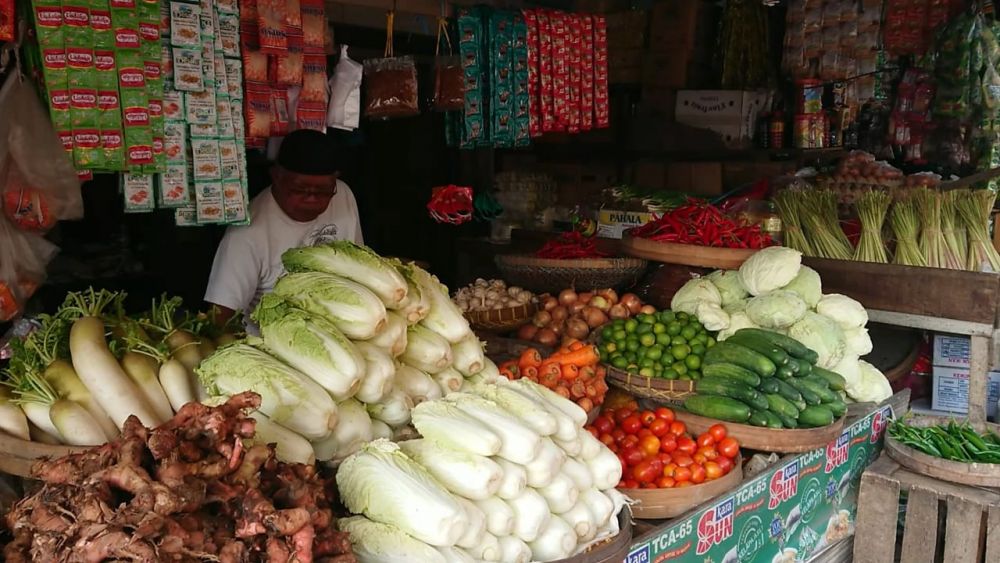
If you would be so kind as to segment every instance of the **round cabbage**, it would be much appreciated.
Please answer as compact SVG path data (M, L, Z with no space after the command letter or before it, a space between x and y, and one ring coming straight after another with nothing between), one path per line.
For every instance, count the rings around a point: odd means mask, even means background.
M806 312L803 318L788 328L787 335L795 339L818 354L817 366L832 370L841 360L845 352L846 344L843 331L839 325L831 319L813 312Z
M745 312L739 311L731 314L729 327L724 330L720 331L716 337L718 341L724 341L741 329L746 328L760 328L752 322L746 314Z
M797 275L801 266L801 252L789 248L776 246L763 249L750 256L739 269L740 280L751 296L761 295L783 287L790 283Z
M746 306L746 313L750 320L763 328L776 329L789 327L798 321L804 316L808 309L806 304L799 295L790 291L778 290L767 294L755 297L749 300Z
M795 292L803 299L809 308L814 308L820 300L822 296L822 288L820 276L816 271L809 267L803 265L793 280L781 289Z
M861 392L860 398L852 396L855 400L869 402L880 402L885 400L893 395L891 384L880 370L868 362L860 361L862 384L863 388Z
M735 270L717 270L706 276L717 288L721 297L721 305L724 307L730 304L743 300L748 296L748 292L740 280L739 272Z
M695 315L698 304L703 302L717 305L721 305L721 296L719 291L713 283L706 278L700 277L689 281L680 288L674 295L671 301L671 310Z
M697 305L696 312L697 318L708 331L719 331L728 328L730 324L730 315L719 305L703 302Z
M816 312L833 320L844 329L847 330L864 327L868 321L868 313L859 302L849 297L839 294L830 294L822 297L816 306Z
M846 349L847 353L859 356L864 356L872 352L873 348L873 344L867 328L857 328L844 331L846 344Z
M749 299L742 299L742 300L734 302L730 304L722 306L724 310L731 315L738 312L745 312Z
M830 370L842 376L845 381L845 389L850 396L850 389L855 388L861 384L862 379L861 368L858 357L846 353L843 358L834 366Z

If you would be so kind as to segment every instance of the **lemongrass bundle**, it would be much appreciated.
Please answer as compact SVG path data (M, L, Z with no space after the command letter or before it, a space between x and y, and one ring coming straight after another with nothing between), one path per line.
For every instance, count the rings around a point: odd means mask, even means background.
M799 189L784 189L776 194L773 199L782 223L783 245L801 252L807 256L815 256L816 254L809 242L802 228L803 210L801 206L803 191Z
M997 195L990 190L973 190L956 200L956 205L959 216L967 231L969 247L967 259L967 269L975 271L1000 272L1000 257L993 245L989 233L989 220Z
M956 190L940 194L941 212L941 225L944 242L945 257L948 269L965 269L967 264L967 254L968 246L965 227L959 219L957 209L957 200L965 196L966 190Z
M869 190L860 197L855 204L861 227L859 243L854 252L854 259L859 261L883 263L889 262L882 236L882 230L891 201L891 197L885 191Z
M920 250L918 240L920 228L920 222L916 202L910 197L906 197L897 200L890 210L889 221L896 239L896 247L893 259L894 264L913 266L927 266L926 259Z
M839 223L836 194L830 190L815 190L803 194L801 208L805 211L803 221L810 244L817 256L832 259L850 260L853 255L853 249Z
M914 196L921 222L922 228L920 232L919 245L920 251L924 256L928 267L939 268L949 268L953 266L948 261L946 254L946 246L942 228L942 198L940 193L927 188L922 188L915 191Z

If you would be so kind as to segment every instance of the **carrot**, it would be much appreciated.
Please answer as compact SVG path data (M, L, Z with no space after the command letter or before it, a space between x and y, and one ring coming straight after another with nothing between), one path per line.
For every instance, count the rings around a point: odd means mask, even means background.
M604 365L598 364L596 368L596 376L601 379L603 380L605 378L607 371Z
M571 364L563 364L561 370L561 375L563 379L568 381L572 381L576 379L580 376L580 368L575 365Z
M581 379L588 382L594 379L596 375L596 371L593 366L587 365L579 368L579 374Z
M498 367L499 370L507 369L509 370L513 368L516 369L517 367L517 359L512 359L502 362Z
M541 364L542 360L540 353L535 348L528 348L522 352L517 361L517 365L523 370L526 366L532 366L536 367Z
M521 371L522 377L526 377L533 380L537 381L539 373L537 366L529 366L524 367Z
M540 376L547 373L554 373L558 377L561 372L561 367L558 362L546 360L538 368L538 372Z
M591 384L586 384L585 389L585 393L587 397L593 399L597 397L599 393L596 386Z
M590 399L585 397L578 400L577 403L585 412L589 413L594 407L594 402Z
M585 345L584 343L577 340L576 339L569 347L570 351L576 351L582 349Z
M551 389L551 388L555 387L559 380L560 375L558 371L545 371L547 372L540 373L538 377L538 382L542 385Z
M573 364L579 367L598 363L599 357L595 348L596 347L592 346L586 346L578 350L569 352L570 353L559 355L558 354L549 359L555 359L564 364Z
M565 398L568 399L570 398L570 393L568 389L563 386L558 386L553 389L556 393Z
M507 368L502 368L504 369L499 369L499 371L500 375L501 375L509 380L515 380L516 378L514 374L511 370Z
M570 387L570 394L573 399L578 399L583 398L586 394L585 384L578 380L574 381Z

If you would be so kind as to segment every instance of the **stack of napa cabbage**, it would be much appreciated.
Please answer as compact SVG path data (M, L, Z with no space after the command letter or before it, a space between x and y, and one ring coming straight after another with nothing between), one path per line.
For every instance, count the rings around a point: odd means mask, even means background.
M491 561L522 563L566 558L619 532L617 515L627 500L614 488L621 477L622 465L615 454L583 428L587 414L572 402L527 379L471 384L462 392L420 404L413 409L413 423L423 438L395 443L376 439L340 464L336 477L341 501L356 516L338 520L338 527L350 533L355 555L361 563L416 561L424 563Z
M412 407L460 389L468 381L494 381L498 375L495 365L484 356L483 347L441 283L422 268L381 257L368 248L343 240L316 246L289 250L281 257L288 273L278 280L271 294L264 295L251 317L259 324L261 336L220 348L197 368L200 380L212 396L229 396L249 389L262 395L262 404L257 414L259 440L278 443L277 457L296 462L341 461L373 438L397 438L415 434L409 425Z
M695 315L710 330L719 331L718 340L723 341L740 329L758 327L788 335L815 351L819 357L817 365L840 374L846 381L846 393L852 400L878 402L892 395L891 385L879 370L859 357L872 352L872 342L867 331L868 314L862 305L852 298L838 294L823 294L820 276L815 270L801 264L801 252L786 247L771 247L754 253L737 271L716 271L704 277L693 279L680 288L672 299L671 309Z

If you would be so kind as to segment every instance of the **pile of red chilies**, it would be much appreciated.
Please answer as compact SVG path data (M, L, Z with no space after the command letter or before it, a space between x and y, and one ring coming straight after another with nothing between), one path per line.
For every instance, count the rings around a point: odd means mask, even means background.
M607 257L607 255L597 249L594 239L586 237L577 231L563 233L555 239L547 241L536 253L536 257L551 259L578 259Z
M726 216L715 206L702 202L690 202L685 205L671 210L659 218L629 231L630 236L661 242L728 248L758 249L773 245L773 240L756 225L744 226Z

